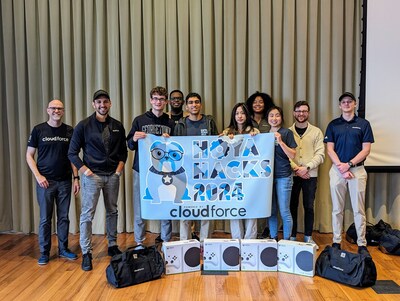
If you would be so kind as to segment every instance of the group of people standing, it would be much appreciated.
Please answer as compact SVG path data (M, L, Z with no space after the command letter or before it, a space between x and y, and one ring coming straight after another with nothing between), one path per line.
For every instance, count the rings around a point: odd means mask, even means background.
M51 247L51 222L55 203L57 210L58 256L73 260L78 259L77 255L69 250L68 245L69 221L68 215L71 195L71 174L73 174L74 194L78 193L80 189L82 197L80 221L80 244L82 252L82 269L87 271L92 269L92 223L99 198L102 191L106 210L106 228L108 243L108 255L112 256L121 253L117 245L117 231L118 213L117 204L120 180L127 157L126 136L122 123L111 117L109 113L112 104L107 91L99 90L94 93L92 104L95 112L91 115L78 123L74 129L61 121L65 110L63 103L59 100L50 101L47 108L48 121L34 127L29 138L26 159L31 170L37 181L37 198L40 210L39 239L39 247L41 255L38 260L39 265L48 264ZM83 159L79 156L82 149ZM33 158L38 151L37 159Z
M181 90L174 90L168 95L166 88L157 86L149 92L151 109L133 120L131 128L127 136L122 123L110 116L111 100L107 91L99 90L94 93L92 103L95 113L76 124L75 129L63 123L64 105L60 100L50 100L47 110L49 120L34 127L28 141L26 160L37 181L37 197L40 209L39 246L41 255L38 260L39 265L48 264L51 246L51 221L55 204L57 208L58 255L73 261L79 257L68 249L69 220L68 215L72 190L75 195L81 190L82 198L80 221L80 244L82 252L82 270L92 271L92 223L101 191L103 192L106 213L106 228L108 244L108 256L122 253L117 244L117 227L118 215L117 204L120 180L128 154L127 147L135 153L133 168L134 237L139 249L145 240L145 221L141 218L138 140L149 134L167 137L180 136L226 135L231 138L238 134L274 133L275 139L274 173L271 215L268 219L269 237L278 239L278 209L282 220L284 239L296 240L297 230L297 216L300 192L303 192L304 220L304 242L314 243L312 236L314 221L314 201L317 188L318 166L324 162L326 142L327 152L333 163L329 174L333 208L332 216L333 232L333 247L340 248L345 198L348 189L350 195L358 237L359 252L368 253L365 237L365 192L367 176L363 164L370 151L371 144L374 140L369 122L355 115L356 98L348 91L339 97L339 107L343 114L329 124L324 138L321 130L308 121L310 106L306 101L299 101L294 105L293 114L296 122L289 128L284 128L283 110L275 105L268 94L257 92L250 96L246 102L236 104L233 109L229 126L219 134L214 117L202 113L202 97L197 93L189 93L185 98ZM253 219L231 220L232 238L257 238L257 220ZM170 241L172 234L172 221L162 220L160 234L156 241ZM180 220L180 240L192 238L193 221ZM210 220L200 220L200 242L210 236ZM169 114L164 112L169 101L170 107Z

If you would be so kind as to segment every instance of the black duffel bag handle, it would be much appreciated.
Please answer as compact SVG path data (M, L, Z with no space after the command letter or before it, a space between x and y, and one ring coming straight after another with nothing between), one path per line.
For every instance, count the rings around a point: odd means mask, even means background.
M133 285L160 278L165 272L165 263L157 245L147 247L144 246L140 249L133 247L120 254L113 256L109 264L106 269L106 274L108 282L114 287L119 288Z

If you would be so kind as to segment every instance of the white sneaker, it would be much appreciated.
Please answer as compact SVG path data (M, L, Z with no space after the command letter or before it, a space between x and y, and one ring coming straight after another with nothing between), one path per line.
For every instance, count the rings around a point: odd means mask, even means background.
M138 243L134 248L136 250L140 250L145 249L145 247L142 243Z
M304 236L304 242L314 244L316 245L316 249L319 250L319 246L313 241L312 236Z
M292 237L292 236L288 239L291 241L296 241L296 237Z

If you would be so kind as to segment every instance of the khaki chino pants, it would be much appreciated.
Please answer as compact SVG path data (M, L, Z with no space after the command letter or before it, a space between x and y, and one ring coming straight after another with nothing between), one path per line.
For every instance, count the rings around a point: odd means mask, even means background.
M351 179L344 179L335 165L332 166L329 172L330 180L330 186L332 202L332 216L333 238L333 243L340 243L342 239L343 221L346 196L347 191L349 192L354 218L355 226L358 238L357 243L358 246L366 246L367 242L365 238L366 228L365 203L365 197L367 178L367 173L363 165L349 169L355 177Z

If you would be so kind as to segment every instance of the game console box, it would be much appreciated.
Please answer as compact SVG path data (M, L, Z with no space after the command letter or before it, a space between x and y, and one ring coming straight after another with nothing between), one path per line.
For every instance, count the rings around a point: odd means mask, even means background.
M204 270L223 271L240 271L240 243L238 239L204 239L203 262L203 266Z
M299 243L295 246L294 263L294 268L295 266L294 272L295 274L307 276L312 277L315 275L315 269L316 257L317 246L314 244L301 242L297 242Z
M278 243L278 271L286 272L291 273L313 277L315 273L316 249L316 245L314 244L285 240L280 240Z
M241 271L278 271L277 261L278 263L277 248L277 241L273 239L242 239L240 248L241 252Z
M282 240L278 241L278 271L283 272L294 273L294 264L293 258L294 256L295 242L287 240Z
M174 241L168 242L164 242L162 246L166 265L166 274L172 274L190 272L195 271L199 271L201 267L200 262L200 245L199 241L194 239L188 240Z

